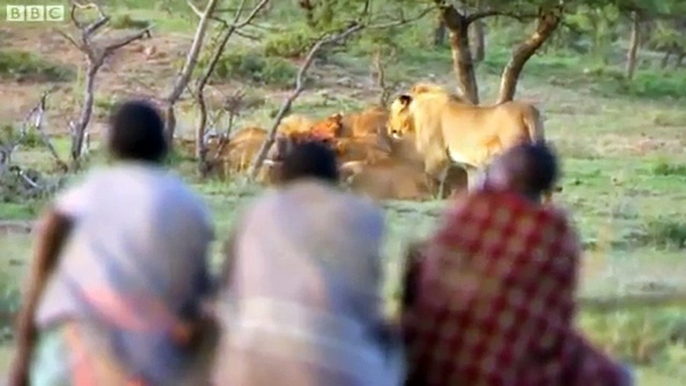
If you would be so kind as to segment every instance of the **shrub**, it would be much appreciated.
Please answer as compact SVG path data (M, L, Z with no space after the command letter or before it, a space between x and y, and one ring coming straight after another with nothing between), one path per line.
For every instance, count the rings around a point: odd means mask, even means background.
M686 177L686 164L673 164L663 161L658 163L653 167L652 171L654 175L661 176L682 176Z
M67 67L47 61L35 54L30 52L13 50L0 50L0 77L17 81L58 82L69 81L74 79L75 75L73 68Z
M109 24L113 29L145 29L150 25L150 21L136 19L132 18L129 14L122 14L114 17Z
M254 50L237 50L230 52L226 52L220 59L216 66L214 75L216 79L235 79L260 84L281 87L289 87L293 85L297 72L297 68L289 61L285 59L277 57L265 57L261 52ZM201 63L201 66L206 65Z
M275 57L296 58L304 56L311 47L317 38L314 32L310 29L304 26L296 26L287 33L280 33L270 34L266 39L264 45L264 53L268 56Z
M646 245L651 245L659 248L668 249L686 249L686 223L666 218L658 218L649 221L644 225L641 234L637 236L637 239Z
M582 328L596 344L607 350L613 355L635 364L653 364L670 360L675 349L686 347L686 339L684 319L684 312L666 310L648 311L643 310L621 311L612 314L598 315L585 313L581 314L580 323Z

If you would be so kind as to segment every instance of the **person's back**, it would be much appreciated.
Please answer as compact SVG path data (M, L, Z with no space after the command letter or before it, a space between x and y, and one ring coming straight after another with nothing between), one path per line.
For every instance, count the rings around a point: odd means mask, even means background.
M393 385L398 383L397 359L399 342L388 338L383 318L379 286L381 277L379 248L383 232L383 218L381 212L368 201L342 191L320 178L298 178L280 189L260 199L243 217L231 248L235 258L228 274L223 302L230 307L225 320L226 337L218 361L217 384L264 385ZM283 163L288 168L288 158Z
M573 321L576 308L575 296L581 249L576 231L564 212L553 207L537 204L537 197L554 183L557 172L555 157L542 143L515 148L495 161L482 189L457 200L449 210L443 224L411 262L407 278L403 317L404 334L407 343L410 369L406 385L425 385L446 386L467 384L490 385L601 385L616 386L628 384L622 368L586 342L574 329Z
M69 228L49 251L39 252L37 267L44 265L41 252L60 262L50 264L47 273L33 278L40 294L29 296L24 323L33 323L40 332L37 350L32 361L31 384L53 384L59 380L76 379L90 373L92 383L107 384L119 378L137 380L149 384L177 384L194 356L184 342L174 336L193 334L200 315L200 300L210 292L206 251L213 237L211 224L205 206L178 178L164 170L160 162L166 153L160 118L152 108L139 102L128 102L114 114L109 145L117 164L88 173L82 182L59 196L53 204L44 233L60 227ZM71 373L57 375L50 368L71 368ZM81 349L93 356L85 363L77 354Z

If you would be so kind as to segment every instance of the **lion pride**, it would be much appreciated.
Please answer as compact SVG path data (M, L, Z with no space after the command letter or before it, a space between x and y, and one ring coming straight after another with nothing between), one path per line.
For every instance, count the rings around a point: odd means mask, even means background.
M468 172L468 184L471 189L476 181L476 173L494 157L507 149L525 141L536 141L544 139L544 132L539 110L531 104L516 101L490 106L479 106L464 101L435 84L421 83L414 86L409 93L402 94L392 102L387 128L389 135L394 138L401 138L410 134L414 136L416 150L422 155L426 172L438 179L443 180L451 163L459 165Z

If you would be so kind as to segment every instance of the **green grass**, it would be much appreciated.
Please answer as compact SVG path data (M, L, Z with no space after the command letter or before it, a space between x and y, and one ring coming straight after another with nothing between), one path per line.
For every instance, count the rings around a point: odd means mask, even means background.
M35 53L27 51L9 50L0 50L0 79L5 80L43 82L60 82L73 80L75 77L75 72L73 68L51 63Z
M560 52L548 55L536 55L527 65L518 87L518 98L535 102L545 115L546 135L553 141L563 161L563 191L555 199L574 216L586 249L580 294L584 296L609 296L652 289L686 290L686 194L683 189L686 179L685 126L686 72L664 72L642 67L631 84L621 80L621 66L603 65L592 58ZM661 386L686 384L686 346L684 330L686 311L671 309L596 314L581 310L578 324L591 339L617 357L637 365L638 384ZM368 81L370 65L368 47L352 45L347 52L330 53L325 63L311 69L316 88L307 89L293 107L293 112L322 118L334 112L357 110L376 97L369 90ZM385 202L388 229L384 249L388 279L384 290L390 300L396 295L403 250L409 241L428 236L438 223L446 202ZM387 70L387 79L408 85L419 80L433 79L452 88L454 83L448 49L426 49L420 33L407 30L400 34L408 43ZM241 184L212 181L202 183L189 173L193 166L179 160L174 165L208 203L213 212L218 238L212 253L215 265L221 261L220 246L240 213L261 191L251 186L241 198L236 195ZM189 33L195 18L183 3L173 3L170 11L162 9L161 2L122 0L108 3L113 12L115 28L133 27L138 22L153 20L157 33ZM253 78L248 90L265 96L265 105L240 117L240 123L253 122L267 126L284 97L283 91L275 92L276 83L286 82L265 58L235 61L229 54L225 77L235 83L236 68L246 71L241 78ZM30 251L31 238L27 235L0 235L0 312L15 309L17 290L25 270ZM494 101L499 86L498 77L509 51L492 48L477 69L482 101ZM0 220L34 219L45 202L21 200L0 204ZM51 159L40 147L21 150L15 160L30 167L46 169ZM265 46L294 52L300 50L302 41L284 42L283 37L268 39ZM179 122L191 127L196 118L194 110L178 113ZM101 95L96 101L99 112L107 111L115 100ZM343 77L364 86L351 91L336 85ZM69 140L56 140L59 153L68 155ZM6 363L7 346L0 346L0 375ZM261 79L266 74L275 78L271 85ZM246 49L245 42L230 47ZM252 53L266 48L254 45Z

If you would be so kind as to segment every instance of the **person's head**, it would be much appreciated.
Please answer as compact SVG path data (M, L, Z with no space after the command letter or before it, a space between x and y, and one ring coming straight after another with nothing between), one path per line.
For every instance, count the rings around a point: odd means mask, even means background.
M110 117L107 141L107 147L110 154L115 160L128 161L161 162L167 154L168 146L164 133L164 123L156 108L151 103L141 100L131 100L123 103L115 107Z
M559 174L557 157L547 144L541 142L532 144L522 144L511 149L496 159L489 168L486 178L487 185L496 189L511 190L522 194L530 198L538 200L544 192L550 191L556 182Z
M339 174L335 152L327 145L318 141L305 141L294 145L283 157L280 167L279 179L281 183L287 183L295 180L309 178L317 179L332 183L336 183L339 178Z

